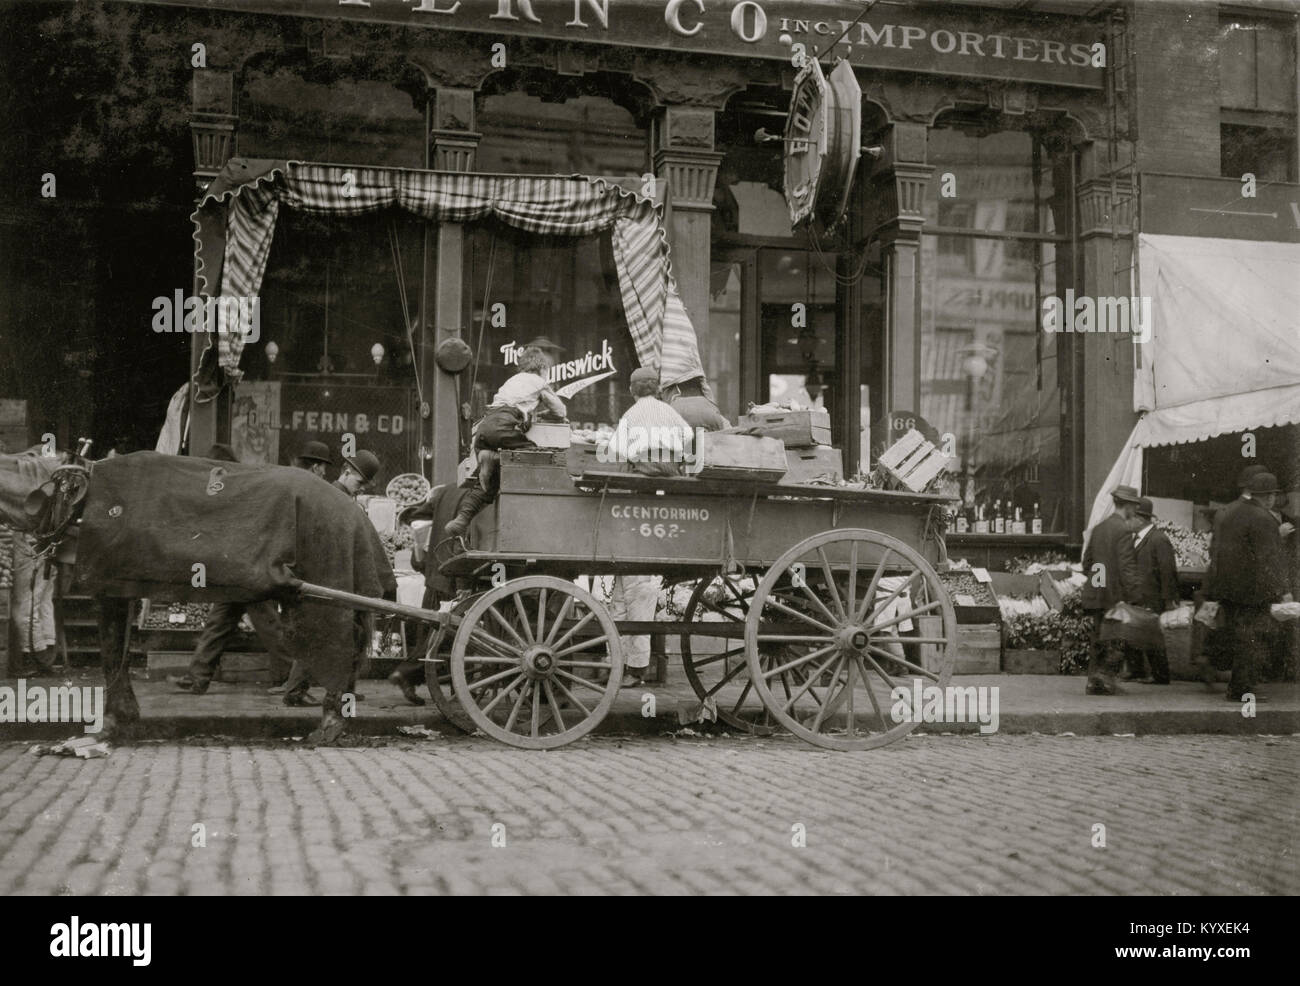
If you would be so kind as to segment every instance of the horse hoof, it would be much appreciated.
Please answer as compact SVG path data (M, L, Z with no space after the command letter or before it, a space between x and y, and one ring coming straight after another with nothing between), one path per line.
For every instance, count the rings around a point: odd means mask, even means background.
M307 744L312 747L338 745L346 731L346 721L341 717L334 717L328 716L323 718L321 724L307 736Z

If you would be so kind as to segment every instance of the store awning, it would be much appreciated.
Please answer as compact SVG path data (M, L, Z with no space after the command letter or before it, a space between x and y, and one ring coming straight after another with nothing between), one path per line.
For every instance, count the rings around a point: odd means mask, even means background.
M502 176L240 159L230 160L194 213L199 293L225 297L256 297L262 284L280 205L318 214L361 215L394 206L431 221L470 222L491 216L520 229L542 234L579 236L608 231L611 235L625 317L641 365L659 365L664 385L703 376L695 332L672 280L667 237L660 211L652 200L598 178ZM244 339L238 333L217 334L217 362L228 378L237 380Z
M1094 501L1088 526L1089 530L1112 510L1108 491L1118 484L1140 485L1143 448L1201 441L1219 435L1300 422L1300 244L1276 242L1143 234L1138 238L1140 294L1152 298L1152 339L1135 347L1134 407L1143 413Z

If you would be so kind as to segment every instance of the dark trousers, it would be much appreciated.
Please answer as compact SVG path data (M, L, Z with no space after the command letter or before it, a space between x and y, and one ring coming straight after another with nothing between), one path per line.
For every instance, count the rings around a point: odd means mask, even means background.
M1116 677L1122 669L1124 657L1124 646L1122 642L1114 640L1103 641L1098 639L1105 611L1097 610L1089 614L1092 621L1090 638L1089 661L1087 672L1087 692L1115 692L1117 688Z
M1260 662L1267 657L1272 640L1275 623L1272 619L1268 605L1255 606L1224 602L1222 606L1225 616L1226 629L1232 650L1232 670L1228 691L1229 697L1238 698L1248 692L1253 692L1257 681Z
M274 601L267 600L254 603L213 603L201 634L189 667L189 673L195 681L210 681L215 674L226 646L237 631L241 616L247 613L261 643L271 658L274 673L278 677L293 663L284 646L280 617Z
M523 413L512 407L489 408L480 421L476 433L476 444L479 449L505 450L535 447L533 443L525 437L528 426Z

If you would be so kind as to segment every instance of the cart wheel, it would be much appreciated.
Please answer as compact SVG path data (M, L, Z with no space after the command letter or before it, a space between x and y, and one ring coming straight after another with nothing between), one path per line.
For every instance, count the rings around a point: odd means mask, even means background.
M912 695L914 680L943 689L950 678L956 658L956 618L949 596L929 562L902 541L871 530L830 530L804 540L783 554L761 579L745 622L746 656L755 690L776 719L793 733L818 746L840 750L868 750L900 739L916 727L913 716L894 718L891 690L899 686ZM760 656L771 647L790 646L790 658L773 667ZM781 633L766 631L764 620L785 623ZM783 682L793 673L800 683L787 694Z
M465 734L471 734L478 728L461 705L455 693L452 683L448 639L453 632L452 627L460 625L457 619L451 626L441 625L431 636L429 646L425 655L426 684L435 706L445 721ZM477 597L469 597L456 604L452 611L456 617L462 617Z
M693 651L692 638L714 636L708 631L714 623L743 624L756 588L754 579L726 575L699 580L683 613L683 622L693 623L698 629L679 635L684 673L700 702L713 704L718 720L730 726L759 735L770 735L781 726L758 697L750 681L744 641L739 637L717 637L718 646L697 656ZM786 648L765 650L765 666L775 666L776 654Z
M451 671L456 696L476 727L502 742L528 749L548 749L562 746L588 733L601 722L616 698L624 670L617 628L604 606L586 591L561 578L537 575L514 579L481 595L464 616L452 646Z

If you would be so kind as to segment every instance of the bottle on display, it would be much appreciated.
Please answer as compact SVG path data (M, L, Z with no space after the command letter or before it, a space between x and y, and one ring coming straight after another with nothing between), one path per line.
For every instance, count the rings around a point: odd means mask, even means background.
M1005 520L1002 510L1001 501L995 501L993 517L993 533L998 534L1002 534L1006 533Z
M974 524L974 533L979 534L985 534L989 533L989 522L986 517L985 512L985 506L982 504L976 508L976 518Z
M955 528L957 533L962 534L968 533L969 527L969 523L966 509L964 505L956 512L956 524Z
M1016 534L1026 534L1026 527L1021 508L1017 506L1014 509L1014 518L1012 524L1011 533Z
M1042 534L1042 520L1039 507L1039 502L1035 499L1031 521L1031 532L1034 534Z

